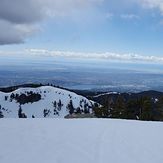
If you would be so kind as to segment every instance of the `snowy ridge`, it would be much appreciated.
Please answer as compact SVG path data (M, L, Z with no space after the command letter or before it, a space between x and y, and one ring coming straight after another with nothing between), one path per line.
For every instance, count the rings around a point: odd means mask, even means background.
M108 95L119 94L121 93L115 92L106 92L108 93L99 94L95 96L92 97L96 98L101 96Z
M69 114L69 105L72 104L74 113L78 110L81 114L85 112L86 111L90 113L92 112L92 107L94 104L93 102L82 96L80 96L72 92L66 90L53 87L49 86L41 86L43 87L35 88L21 88L14 91L10 93L6 93L0 92L0 110L4 117L7 118L17 118L19 109L21 108L23 114L29 118L33 117L38 118L48 117L51 118L62 118Z

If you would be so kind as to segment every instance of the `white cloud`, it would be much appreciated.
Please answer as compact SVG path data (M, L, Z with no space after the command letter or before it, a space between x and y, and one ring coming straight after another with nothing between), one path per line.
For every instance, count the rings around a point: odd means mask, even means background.
M39 30L39 22L45 20L48 16L53 17L66 16L75 15L75 11L80 11L84 13L86 9L94 8L95 7L102 3L108 1L106 0L11 0L0 0L0 45L7 44L21 43L23 42L36 31ZM107 4L109 9L109 4L111 9L112 8L116 8L115 5L118 8L122 8L129 4L134 4L136 3L146 8L153 9L159 9L162 14L163 14L163 0L123 0L119 1L115 0L110 0ZM127 19L138 19L140 18L136 15L132 14L124 14L120 16L122 17L120 18ZM111 19L114 15L114 13L107 13L106 16L107 19Z
M23 51L15 51L7 52L1 51L0 54L10 55L16 55L20 54L22 55L37 56L54 57L60 57L85 59L103 59L113 61L131 62L136 62L141 63L139 62L155 63L159 63L163 64L163 57L155 56L147 56L135 54L121 54L108 52L104 53L85 53L79 52L61 51L52 51L44 49L27 49Z
M137 15L133 14L122 14L119 16L123 19L130 20L137 19L141 18Z
M142 63L140 62L149 63L158 63L163 64L163 57L159 56L148 56L131 53L127 54L117 53L108 52L102 53L88 53L78 52L53 50L41 49L24 49L26 50L12 51L0 51L0 55L9 55L7 56L13 55L11 56L18 55L24 55L34 57L32 56L38 57L42 56L47 57L60 57L71 58L88 59L101 59L113 61L131 62Z
M13 24L7 21L1 20L0 21L0 45L8 44L12 44L15 43L15 44L19 43L23 43L25 38L28 37L30 37L34 32L38 30L38 27L34 25L26 24L27 25L23 24Z
M9 44L22 43L27 38L35 31L39 30L38 25L39 22L50 16L65 16L71 14L76 10L81 10L81 11L85 9L96 5L102 2L104 0L15 0L9 1L11 0L0 0L0 45Z
M146 8L153 9L159 9L162 15L163 15L163 0L136 0L140 5Z

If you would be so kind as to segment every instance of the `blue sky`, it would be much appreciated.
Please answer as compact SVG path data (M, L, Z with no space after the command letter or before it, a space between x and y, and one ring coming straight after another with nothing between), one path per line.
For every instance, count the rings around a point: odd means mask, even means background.
M13 23L24 29L23 31L30 33L30 35L24 34L20 37L22 40L8 44L7 42L0 46L0 51L17 51L25 49L40 49L55 50L79 52L89 52L98 53L111 52L121 54L126 54L130 53L142 55L155 56L163 57L163 4L162 0L116 0L88 0L80 1L76 4L75 0L68 0L69 3L65 4L65 0L61 0L62 3L57 2L59 0L52 0L55 1L54 8L51 0L51 6L47 5L48 13L42 13L46 15L35 21L33 19L30 23L26 22L22 23L19 21ZM13 22L9 19L4 18L0 12L0 19ZM41 0L34 1L30 0L32 2L31 5L35 5L36 1L42 7L40 4ZM6 36L1 37L1 35L6 35L0 33L0 40ZM22 10L17 14L21 14ZM52 10L56 11L54 14ZM17 0L14 0L16 4Z

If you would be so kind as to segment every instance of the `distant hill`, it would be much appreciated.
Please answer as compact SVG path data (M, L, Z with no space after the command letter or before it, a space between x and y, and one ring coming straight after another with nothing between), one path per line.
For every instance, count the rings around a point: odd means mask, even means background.
M143 91L145 92L135 93L126 93L112 92L100 93L93 95L89 94L87 97L92 100L102 105L102 108L98 108L98 107L94 109L95 115L96 116L100 118L113 118L142 120L155 121L163 121L163 94L162 92L154 91Z
M42 117L49 118L62 118L69 114L77 113L80 114L90 114L92 113L92 109L94 106L94 102L89 100L86 98L70 91L50 86L46 86L32 85L26 85L25 87L21 86L0 89L5 92L0 92L0 117L11 118L44 118Z

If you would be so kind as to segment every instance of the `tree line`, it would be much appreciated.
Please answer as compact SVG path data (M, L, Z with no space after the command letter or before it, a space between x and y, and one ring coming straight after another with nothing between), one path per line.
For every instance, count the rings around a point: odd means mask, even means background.
M103 118L112 118L129 119L153 121L162 121L163 119L163 97L157 100L152 98L143 96L135 99L126 99L122 96L120 95L115 99L114 99L111 97L104 97L107 98L103 101L105 101L102 107L97 107L97 105L94 109L94 113L96 117Z

